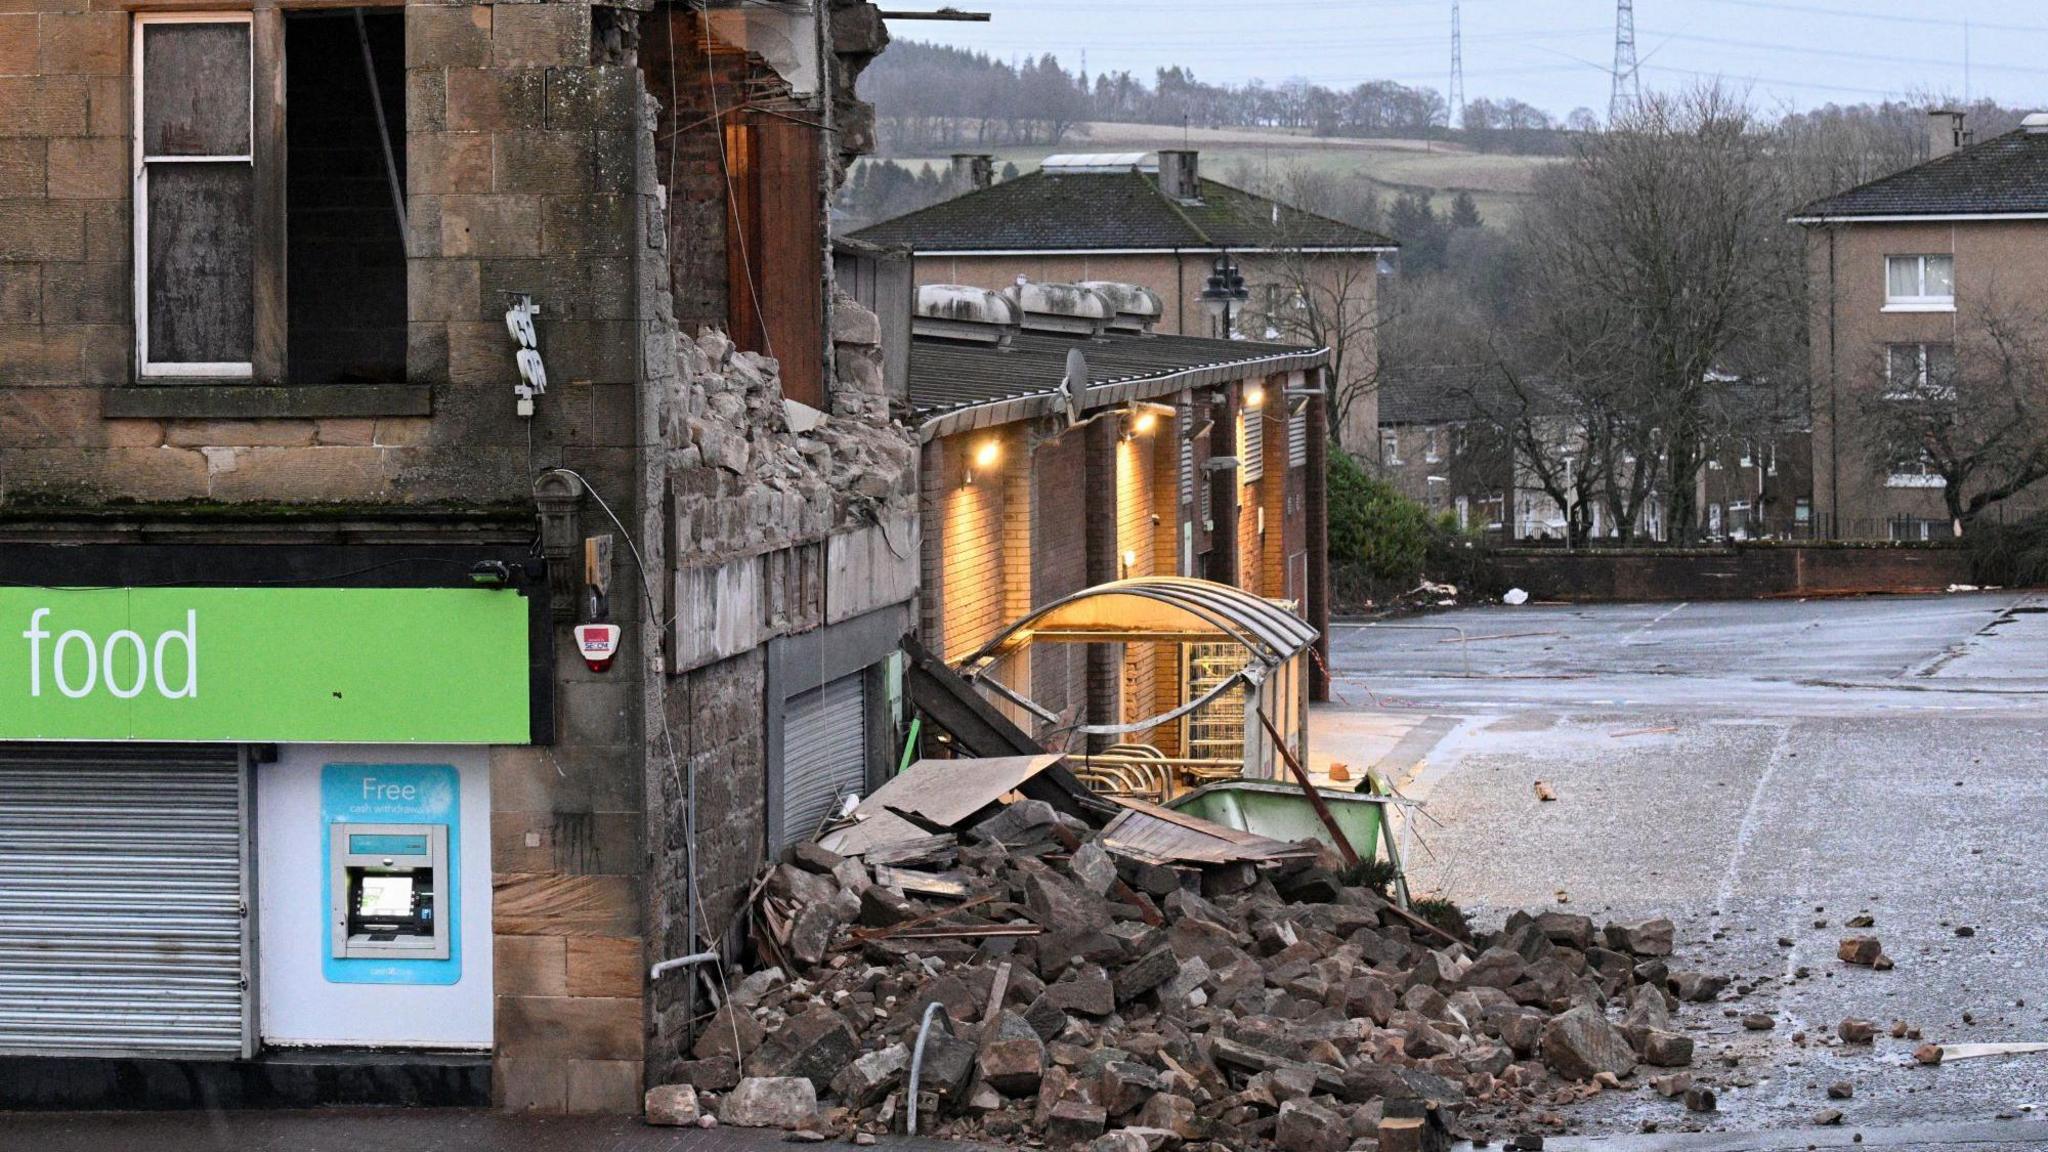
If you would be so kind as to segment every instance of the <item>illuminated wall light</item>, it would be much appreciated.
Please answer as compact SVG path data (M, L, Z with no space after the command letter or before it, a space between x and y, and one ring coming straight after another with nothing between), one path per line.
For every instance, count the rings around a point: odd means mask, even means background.
M1134 425L1134 431L1140 435L1148 435L1156 429L1158 421L1157 415L1149 411L1142 411L1137 415Z
M1254 384L1248 386L1245 391L1243 403L1246 408L1256 409L1263 405L1265 398L1265 391L1262 386Z
M971 456L969 466L964 470L963 486L974 484L977 471L989 471L999 462L1001 454L1000 442L992 437L976 446Z

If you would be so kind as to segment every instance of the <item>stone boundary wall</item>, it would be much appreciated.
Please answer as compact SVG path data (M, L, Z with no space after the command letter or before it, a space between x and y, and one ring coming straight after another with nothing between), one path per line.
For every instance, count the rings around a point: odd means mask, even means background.
M1879 593L1939 592L1954 584L1971 583L1967 551L1956 546L1920 546L1817 545L1757 545L1720 549L1606 549L1568 553L1555 549L1497 550L1490 558L1499 587L1525 588L1533 599L1582 602L1741 599Z

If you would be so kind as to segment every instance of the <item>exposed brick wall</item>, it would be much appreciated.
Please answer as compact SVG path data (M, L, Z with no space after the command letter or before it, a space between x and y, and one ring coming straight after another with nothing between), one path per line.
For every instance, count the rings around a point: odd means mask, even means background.
M1575 602L1738 599L1797 595L1936 591L1971 580L1968 552L1953 546L1786 545L1762 544L1712 550L1601 550L1566 553L1531 549L1497 552L1491 560L1498 581L1527 589L1535 598Z
M1006 473L1003 463L991 474L975 474L972 484L967 481L975 451L994 440L1007 458L1017 450L993 432L950 437L936 444L942 462L935 475L936 490L929 495L937 510L940 531L940 586L946 591L938 636L945 657L958 660L990 639L1009 618L1006 611L1004 524L1008 509Z

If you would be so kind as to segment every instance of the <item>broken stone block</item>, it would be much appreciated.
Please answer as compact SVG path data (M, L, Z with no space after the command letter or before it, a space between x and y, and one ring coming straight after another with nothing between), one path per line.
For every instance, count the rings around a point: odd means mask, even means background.
M1100 966L1085 965L1069 971L1066 977L1047 987L1045 997L1055 1007L1065 1012L1097 1017L1109 1016L1115 1009L1115 993L1110 979Z
M765 996L787 984L787 979L781 967L770 967L747 975L732 988L730 998L735 1005L750 1009L759 1005Z
M1852 1098L1854 1094L1854 1085L1849 1081L1843 1080L1832 1083L1827 1089L1827 1094L1830 1099L1843 1100Z
M1014 1029L1004 1028L997 1038L984 1045L978 1058L982 1079L997 1090L1010 1096L1026 1096L1038 1092L1046 1062L1045 1045L1022 1017L1006 1013L1005 1020L1014 1020L1021 1034Z
M1161 1092L1151 1095L1140 1108L1137 1119L1139 1125L1147 1128L1171 1131L1184 1140L1198 1139L1202 1134L1202 1126L1195 1102L1190 1097L1168 1092Z
M1498 1030L1499 1038L1519 1057L1527 1058L1536 1054L1541 1041L1546 1019L1540 1012L1530 1009L1518 1008L1500 1013L1491 1019Z
M718 1116L721 1123L741 1127L774 1128L793 1130L807 1128L814 1122L817 1106L815 1089L809 1080L799 1077L747 1077L721 1100Z
M1838 1035L1845 1043L1858 1044L1872 1043L1877 1029L1873 1021L1857 1018L1845 1018L1838 1027Z
M1843 1120L1843 1114L1841 1110L1832 1108L1820 1111L1813 1116L1812 1123L1817 1126L1833 1126L1841 1124Z
M964 1040L936 1032L927 1039L920 1074L919 1090L934 1094L942 1104L956 1104L966 1099L976 1065L977 1051L975 1045Z
M1027 1007L1023 1017L1041 1039L1048 1042L1059 1035L1067 1026L1069 1018L1066 1012L1046 994L1042 993Z
M1631 923L1617 922L1608 924L1605 929L1605 936L1609 947L1640 957L1667 957L1673 953L1675 930L1674 923L1665 917Z
M834 874L839 865L843 864L846 858L824 848L815 842L803 841L793 847L791 859L798 867L810 872L829 876Z
M1482 986L1505 990L1520 982L1526 973L1527 963L1520 954L1509 949L1496 946L1487 950L1478 957L1460 978L1459 982L1466 987Z
M1662 988L1649 985L1643 985L1631 990L1628 999L1628 1006L1621 1019L1622 1025L1657 1030L1668 1030L1671 1025L1670 1008Z
M1157 1072L1148 1066L1130 1061L1117 1060L1105 1063L1099 1074L1096 1098L1108 1116L1117 1117L1136 1111L1155 1093L1163 1087Z
M1440 1123L1433 1123L1429 1117L1384 1117L1377 1126L1378 1152L1445 1152L1450 1146L1450 1139Z
M1306 1098L1287 1100L1280 1107L1273 1140L1281 1152L1345 1152L1352 1140L1347 1118Z
M1046 870L1029 872L1024 879L1025 904L1041 925L1054 930L1085 928L1101 929L1107 926L1110 920L1107 902L1090 894L1076 884Z
M695 1126L702 1115L695 1089L687 1084L658 1085L646 1091L644 1099L644 1119L647 1124L659 1126Z
M1175 975L1181 965L1169 946L1162 946L1118 971L1114 980L1114 1000L1119 1003L1126 1003L1158 987Z
M1748 1013L1741 1018L1744 1029L1752 1031L1771 1031L1775 1025L1775 1019L1766 1013Z
M735 1086L740 1078L738 1065L730 1059L683 1060L673 1065L673 1073L678 1080L706 1092L722 1092Z
M1703 1085L1695 1084L1684 1092L1682 1099L1685 1107L1691 1112L1712 1112L1717 1110L1717 1097L1713 1090Z
M1694 1082L1692 1074L1688 1072L1681 1072L1651 1078L1649 1082L1652 1089L1665 1098L1675 1098L1681 1096L1692 1087Z
M692 1049L692 1054L699 1060L725 1059L733 1060L750 1056L762 1042L764 1032L749 1012L739 1010L729 1004L719 1008L701 1031ZM733 1048L737 1040L738 1051Z
M1925 1043L1916 1048L1913 1058L1920 1064L1926 1066L1937 1066L1943 1061L1944 1050L1940 1045L1932 1043Z
M833 1091L843 1100L855 1107L870 1106L901 1084L910 1062L910 1051L907 1045L899 1043L861 1056L849 1063L833 1080Z
M1345 1012L1349 1017L1371 1019L1376 1025L1385 1026L1395 1008L1396 996L1390 985L1376 975L1357 975L1345 982Z
M1049 1111L1044 1126L1044 1137L1048 1146L1054 1148L1075 1148L1088 1144L1103 1133L1107 1120L1104 1108L1077 1100L1064 1100L1054 1104Z
M1543 1060L1557 1074L1571 1080L1587 1081L1603 1070L1624 1077L1632 1072L1636 1063L1635 1053L1622 1034L1592 1006L1580 1005L1552 1019L1544 1029L1542 1047Z
M1594 921L1587 916L1550 911L1536 915L1533 926L1553 943L1584 952L1592 946L1594 931Z
M766 1041L751 1062L751 1070L768 1077L801 1077L809 1080L817 1090L827 1089L835 1076L860 1053L860 1040L843 1016L831 1009L818 1007L791 1018Z
M861 910L860 921L864 926L885 927L906 922L922 915L918 907L907 898L879 885L871 885L860 893Z
M1860 935L1842 938L1838 947L1838 957L1841 961L1849 964L1868 967L1873 966L1882 953L1881 941L1875 936Z
M1110 855L1094 842L1089 841L1076 850L1069 863L1069 872L1077 883L1087 892L1098 897L1104 896L1118 879L1117 867Z
M1692 1063L1694 1052L1694 1043L1691 1037L1681 1034L1657 1031L1652 1031L1648 1035L1643 1046L1643 1062L1658 1067L1685 1067Z
M806 968L813 967L821 963L828 952L840 924L839 917L830 903L804 905L799 909L792 923L789 940L790 954Z
M1692 971L1672 973L1669 979L1669 986L1680 1001L1706 1003L1714 1001L1730 982L1728 977Z

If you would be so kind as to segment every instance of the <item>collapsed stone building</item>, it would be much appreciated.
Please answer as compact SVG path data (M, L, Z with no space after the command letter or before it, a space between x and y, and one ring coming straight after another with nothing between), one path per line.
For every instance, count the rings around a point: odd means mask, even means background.
M689 1042L692 971L647 978L651 963L720 946L778 830L816 820L840 776L876 770L895 738L883 698L917 579L916 458L875 314L836 287L825 204L872 125L853 85L888 36L873 4L625 3L138 3L117 9L63 0L1 16L0 312L0 843L41 845L39 861L0 851L0 908L34 926L0 957L0 1098L7 1104L153 1106L443 1102L553 1111L631 1111Z

